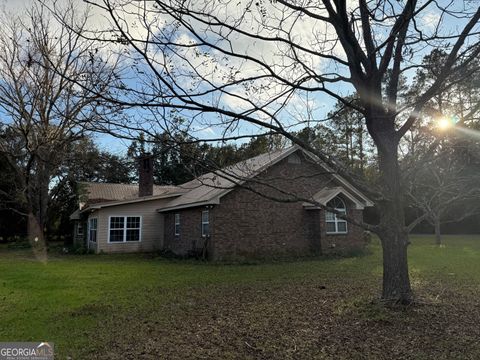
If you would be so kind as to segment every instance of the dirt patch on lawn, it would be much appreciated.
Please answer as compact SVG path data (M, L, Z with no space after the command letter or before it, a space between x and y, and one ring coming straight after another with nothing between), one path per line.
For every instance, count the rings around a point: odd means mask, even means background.
M153 291L145 295L149 297L149 307L133 308L122 314L113 315L110 320L99 325L98 333L92 335L95 357L101 359L357 359L480 359L480 315L476 289L465 286L461 292L438 283L430 284L428 290L421 288L417 289L417 295L424 300L424 304L402 309L387 309L370 299L379 287L378 280L359 282L357 277L354 282L347 279L324 282L309 281L274 284L257 283L252 285L194 287L171 296L168 301L155 301L159 294Z

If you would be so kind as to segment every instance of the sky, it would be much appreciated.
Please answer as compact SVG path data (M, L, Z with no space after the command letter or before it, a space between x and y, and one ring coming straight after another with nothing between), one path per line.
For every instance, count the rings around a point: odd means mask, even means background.
M283 110L283 118L287 124L290 118L294 119L306 117L308 113L307 108L311 108L311 116L315 119L323 119L332 108L335 103L333 99L324 95L315 95L307 98L298 95L290 100L290 106ZM275 55L276 51L271 43L267 44L259 42L255 43L249 43L238 37L233 44L237 51L251 52L261 57L274 66L286 60L280 55ZM211 68L213 63L204 61L203 57L185 51L185 55L197 71L211 74L211 81L215 83L221 81L222 77L227 75L230 64L220 62L215 63L215 69ZM314 31L319 25L302 18L294 26L294 33L300 37L300 42L306 46L314 39ZM97 135L96 139L101 146L113 152L118 153L124 151L128 145L128 141L114 138L104 135ZM419 16L417 25L428 32L433 29L433 25L439 18L439 13L434 7L423 12L421 18ZM198 135L207 138L218 137L221 133L221 129L208 124L212 118L206 118L205 124L200 121L195 126ZM23 14L25 6L32 4L36 0L0 0L5 9L13 14ZM222 106L228 107L234 110L243 109L246 105L244 101L240 101L231 96L221 96ZM235 16L244 12L238 6L244 0L231 2L237 6L229 8L225 14L219 12L218 16ZM271 95L271 84L261 84L265 86L263 91L254 95L259 97L254 101L263 102ZM241 70L244 77L259 70L249 64L233 63ZM332 91L345 96L354 91L350 86L343 84L332 87ZM454 31L463 25L463 20L449 20L444 22L444 26ZM315 58L310 65L312 69L328 69L324 63ZM240 128L243 133L253 133L258 130L249 124ZM100 25L105 20L95 11L92 22ZM195 40L189 35L185 33L178 40L187 43ZM130 112L132 118L145 116L141 111ZM193 80L186 76L184 86L188 87ZM332 36L328 29L319 29L327 36ZM233 88L232 92L243 91L243 87ZM74 0L75 4L82 6L82 0ZM275 19L277 15L269 12L270 19ZM413 55L418 58L424 55L420 52ZM206 56L215 56L214 51L210 51ZM132 80L127 85L136 87ZM410 77L415 73L411 70ZM288 23L289 19L282 20ZM144 81L149 80L147 75ZM292 126L293 130L299 129ZM197 85L201 88L205 85ZM337 54L342 57L341 52ZM464 3L459 1L455 3Z
M101 149L120 155L125 153L130 143L130 141L124 139L116 138L110 135L104 134L94 134L93 137ZM15 15L21 15L25 10L27 8L36 2L36 0L0 0L0 7L8 13ZM97 14L93 14L93 22L102 22L102 17ZM73 3L81 8L85 5L82 0L73 0ZM67 0L59 0L58 4L67 3Z

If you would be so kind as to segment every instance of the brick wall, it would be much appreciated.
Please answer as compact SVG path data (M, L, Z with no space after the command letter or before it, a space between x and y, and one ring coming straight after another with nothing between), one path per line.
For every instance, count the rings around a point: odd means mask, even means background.
M341 185L323 169L299 153L294 160L284 159L257 177L258 181L247 184L258 193L242 188L237 188L220 199L220 203L210 210L210 229L211 237L208 244L209 257L216 260L239 260L253 258L285 258L325 253L338 253L357 249L363 246L362 229L348 223L348 234L340 235L325 235L325 212L321 210L306 210L303 206L303 202L281 202L266 198L257 193L276 199L292 199L281 192L291 193L299 197L308 198L326 186L332 187ZM180 255L186 255L190 250L202 248L204 240L201 236L201 213L205 206L177 211L181 217L181 225L180 236L174 236L174 212L165 214L165 238L164 247ZM361 219L362 211L353 208L354 204L344 198L348 214Z
M336 253L340 254L363 249L365 245L363 234L363 229L350 223L347 224L348 230L348 234L338 234L334 235L330 234L326 235L325 216L325 212L321 211L322 214L320 218L321 224L321 231L322 247L323 253L328 254ZM348 215L352 217L357 221L361 221L363 217L363 214L362 210L352 209L352 205L346 202Z
M325 235L325 212L321 210L305 210L302 202L280 202L268 199L246 189L239 188L224 196L215 209L215 221L212 233L212 256L216 259L223 260L227 259L289 257L336 252L342 252L362 247L362 230L348 223L348 235ZM301 163L291 162L285 159L270 168L257 178L268 185L252 182L251 187L260 193L276 199L286 198L277 188L304 198L308 198L326 186L338 186L333 177L301 154ZM347 212L358 218L362 216L361 211L353 209L353 204L345 198Z
M164 220L165 227L164 228L164 249L168 249L178 255L186 255L192 252L201 252L205 243L205 239L201 234L201 213L205 210L209 210L210 225L210 229L212 229L213 223L214 209L210 209L207 207L196 207L173 212L165 213ZM180 234L176 236L174 226L175 220L174 218L176 213L180 214Z

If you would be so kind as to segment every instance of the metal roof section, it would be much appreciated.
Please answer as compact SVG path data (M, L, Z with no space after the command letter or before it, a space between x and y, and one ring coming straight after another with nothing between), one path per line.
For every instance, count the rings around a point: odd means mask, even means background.
M166 194L148 196L140 197L132 199L102 202L95 203L88 206L80 211L82 213L91 210L95 210L103 208L122 205L126 204L139 203L156 200L169 198L181 196L183 193L164 193Z
M138 184L125 184L105 183L83 182L79 182L80 192L80 196L84 198L88 204L109 201L114 201L138 199L145 198L138 196ZM183 191L175 186L162 186L154 185L153 192L153 196L165 195L172 193L177 193Z

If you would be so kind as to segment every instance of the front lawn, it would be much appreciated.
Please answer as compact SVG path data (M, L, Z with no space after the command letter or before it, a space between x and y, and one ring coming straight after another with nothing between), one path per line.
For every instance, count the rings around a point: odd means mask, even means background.
M318 259L257 265L224 265L187 261L166 260L147 255L50 255L46 262L37 261L28 250L0 250L0 341L50 341L56 344L57 359L140 359L445 359L480 359L480 237L464 236L445 236L445 248L435 247L433 237L413 236L409 254L412 284L421 304L405 309L387 310L371 300L380 293L381 281L381 253L378 244L372 244L370 255L340 259Z

